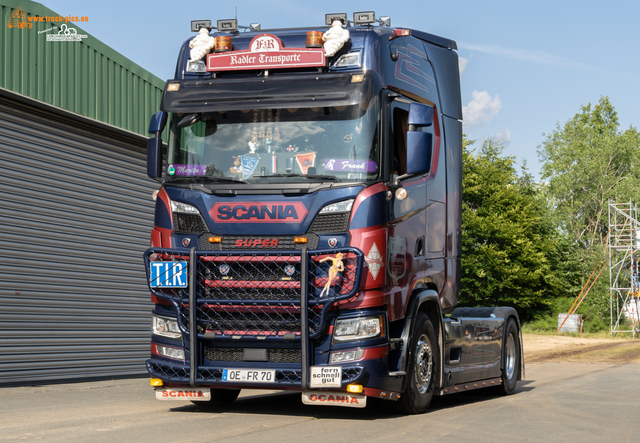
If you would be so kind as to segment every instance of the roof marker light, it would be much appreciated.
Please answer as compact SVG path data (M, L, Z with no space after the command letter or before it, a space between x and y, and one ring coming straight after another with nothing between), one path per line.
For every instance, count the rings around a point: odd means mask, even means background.
M408 29L394 29L392 33L389 37L389 40L392 40L398 37L405 36L410 36L412 32Z
M261 24L259 23L251 23L250 26L250 30L252 31L256 31L261 30Z

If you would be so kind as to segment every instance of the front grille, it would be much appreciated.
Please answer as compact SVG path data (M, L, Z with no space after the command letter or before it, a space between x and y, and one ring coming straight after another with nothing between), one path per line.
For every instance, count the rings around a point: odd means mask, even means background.
M319 233L332 233L347 232L350 213L346 212L345 213L331 214L319 214L314 220L308 232Z
M302 277L301 260L303 255L299 252L255 251L232 251L214 252L196 251L196 274L192 276L187 268L189 285L193 285L197 301L195 305L196 327L199 334L210 332L224 339L239 337L249 339L268 337L272 340L301 340L301 306L302 282L306 280L308 329L305 333L312 339L318 337L324 329L324 319L328 310L337 300L347 300L356 294L359 283L359 270L362 266L362 253L351 248L343 248L332 251L310 251L306 257L307 265L306 279ZM171 301L178 310L178 319L184 329L189 330L188 288L154 287L152 291L153 295ZM151 249L146 254L148 271L153 261L174 262L188 260L182 253L160 249Z
M199 248L202 250L266 250L301 250L304 245L309 249L316 249L319 243L319 237L313 234L305 235L308 240L306 244L294 243L294 236L222 236L222 243L209 243L210 233L205 233L199 237ZM274 240L277 240L277 245L274 245Z
M242 348L206 348L205 350L204 357L209 360L216 361L224 361L239 362L243 361L243 357L244 353ZM267 361L271 363L301 363L301 350L297 349L267 349Z
M200 215L196 214L191 214L173 213L173 224L175 232L186 233L200 233L208 231L208 230L202 219Z

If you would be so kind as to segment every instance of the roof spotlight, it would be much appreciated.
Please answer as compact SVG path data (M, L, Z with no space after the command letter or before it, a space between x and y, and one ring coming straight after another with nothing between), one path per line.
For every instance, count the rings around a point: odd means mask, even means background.
M363 12L357 12L353 14L353 20L354 24L359 25L365 25L375 23L375 12L373 11L367 11Z
M325 14L325 25L330 26L331 26L334 21L337 20L341 21L343 25L349 24L348 23L347 14L345 13L333 13L331 14Z

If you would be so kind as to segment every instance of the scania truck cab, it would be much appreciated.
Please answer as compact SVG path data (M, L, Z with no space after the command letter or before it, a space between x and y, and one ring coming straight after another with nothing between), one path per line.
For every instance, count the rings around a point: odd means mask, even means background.
M184 43L178 57L175 78L166 82L161 110L151 120L148 148L148 176L160 181L150 248L144 255L153 308L151 357L146 363L158 398L228 406L242 389L300 390L304 404L364 407L368 397L384 398L394 412L424 413L433 396L492 386L510 394L524 374L519 318L513 308L456 308L460 282L462 115L456 42L414 29L389 27L390 20L365 11L348 20L346 14L327 14L324 26L292 29L239 31L236 20L219 20L215 32L209 21L191 22L198 35ZM166 155L160 133L167 131Z

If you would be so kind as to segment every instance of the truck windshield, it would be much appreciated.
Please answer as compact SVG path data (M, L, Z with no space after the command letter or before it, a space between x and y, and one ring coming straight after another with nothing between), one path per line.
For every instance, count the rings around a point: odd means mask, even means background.
M379 99L375 97L368 102L350 106L303 108L258 109L253 110L191 114L173 114L171 118L166 176L168 182L226 182L230 179L252 183L265 183L276 180L298 181L315 180L346 181L371 181L378 178L380 167L379 128Z

